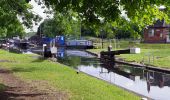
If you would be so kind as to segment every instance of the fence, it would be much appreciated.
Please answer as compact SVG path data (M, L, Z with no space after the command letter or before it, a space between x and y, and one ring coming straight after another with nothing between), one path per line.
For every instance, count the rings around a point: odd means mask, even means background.
M143 57L142 62L148 64L154 64L155 58L154 54L150 53L145 53Z
M102 39L104 40L100 39L97 39L93 40L94 45L96 48L100 48L101 50L102 46L103 43L103 49L105 49L109 46L111 45L113 49L114 50L123 49L136 46L136 45L140 44L141 40L126 39Z

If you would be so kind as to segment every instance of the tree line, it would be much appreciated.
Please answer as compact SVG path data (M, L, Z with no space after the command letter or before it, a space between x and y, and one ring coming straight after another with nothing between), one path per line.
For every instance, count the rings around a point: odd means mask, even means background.
M48 25L43 25L45 34L51 35L56 33L54 29L57 28L59 34L80 34L81 32L82 26L93 30L95 34L99 35L103 29L107 33L109 33L109 36L113 36L117 32L124 31L123 33L130 31L130 36L138 37L139 31L141 32L147 26L152 24L159 19L161 20L164 19L167 23L170 22L169 16L170 6L170 0L34 0L39 4L44 4L48 8L52 8L55 15L54 20ZM32 0L0 0L0 22L1 20L0 27L0 37L11 37L15 35L23 36L25 34L24 27L31 28L33 24L39 21L41 17L31 12L32 6L28 3ZM160 10L159 6L163 5L165 8L164 10ZM52 33L48 33L47 30L53 30ZM55 26L50 28L49 25ZM51 20L47 20L45 23ZM122 11L124 13L122 16ZM135 30L134 28L135 25Z

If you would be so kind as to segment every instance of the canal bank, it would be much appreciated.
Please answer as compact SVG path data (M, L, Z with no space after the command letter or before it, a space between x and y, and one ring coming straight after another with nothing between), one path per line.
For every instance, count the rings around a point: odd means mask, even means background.
M143 97L146 97L151 98L155 100L168 100L170 88L169 89L170 83L169 79L170 75L168 74L159 72L151 70L148 70L140 67L130 66L126 64L115 63L112 67L108 66L100 61L101 60L96 57L87 57L83 55L85 54L80 54L84 51L68 51L70 52L66 52L65 56L63 57L59 57L57 58L57 62L64 64L72 68L76 69L78 73L81 72L85 73L98 79L103 80L111 84L121 87L126 90L139 94ZM90 54L86 54L85 55L89 55ZM78 54L77 52L78 52L80 53ZM69 53L68 55L66 54Z
M133 93L135 93L143 97L146 97L156 99L167 100L168 95L169 95L164 87L169 86L169 82L167 81L163 81L163 77L164 78L168 79L166 78L170 75L166 74L157 72L153 72L142 68L138 68L130 66L119 65L115 64L113 67L109 67L101 62L100 63L99 59L90 54L85 52L82 50L63 50L63 54L61 51L60 54L65 56L59 56L57 52L57 62L59 62L66 65L71 67L75 69L79 72L79 71L87 74L94 77L105 81L109 83L117 86L122 88L123 90L127 90ZM160 92L161 89L164 92ZM159 82L163 82L163 86L162 83ZM166 94L162 94L160 93L164 93ZM161 94L161 95L162 96L159 95L157 94ZM157 90L156 91L156 92L153 91Z
M96 58L97 56L97 60L95 61L98 61L96 64L100 64L99 61L98 56L97 54L81 49L83 50L79 50L75 49L72 50L68 49L70 50L66 50L62 52L66 54L63 54L64 56L62 56L62 57L58 55L57 62L62 63L60 64L64 64L68 66L72 66L73 69L76 70L77 74L80 74L80 72L90 76L98 79L108 83L112 85L119 87L117 88L122 88L124 90L135 94L141 97L144 97L149 99L147 100L152 100L152 98L146 96L141 94L128 89L122 86L115 84L112 83L104 79L98 77L94 75L92 75L84 71L80 70L81 69L77 66L84 60L78 60L77 62L77 58L75 61L74 57L84 57L89 59L90 58ZM72 64L71 65L64 61L63 60L63 59L61 61L60 58L63 58L66 60L69 61L67 60L71 60L70 62L74 63ZM71 59L67 59L67 58L65 59L65 55L66 57L74 56L73 58L71 57ZM54 60L54 58L50 60L55 61L57 60ZM93 60L89 60L92 61L93 63ZM88 66L88 61L87 64Z
M134 69L133 70L137 69L144 70L139 73L144 73L142 74L138 74L139 72L137 71L133 71L137 76L138 77L135 81L134 80L134 78L132 78L133 74L129 74L130 71L127 71L127 68L126 71L127 73L123 73L119 71L120 72L119 75L123 75L125 77L133 80L134 82L133 82L128 83L134 86L135 87L127 88L130 90L135 91L137 87L138 89L139 87L143 89L145 88L148 91L143 92L137 91L136 92L143 94L146 96L153 98L155 100L168 100L168 96L168 91L170 91L170 87L169 89L170 83L170 76L169 72L170 72L168 69L161 68L145 65L138 63L132 62L128 62L124 61L120 58L116 58L116 61L114 61L120 65L118 65L108 66L107 69L114 71L114 66L120 68L118 69L122 69L124 68L119 66L122 65L132 66L130 68ZM128 85L118 81L118 83L115 83L120 86L120 85L126 88L125 85ZM134 84L136 84L136 81L139 84L144 83L143 84L144 85L135 86ZM139 77L141 80L140 82L138 79ZM129 80L123 82L127 83ZM116 77L112 78L114 80L115 78ZM145 79L145 82L143 83L143 82ZM107 66L107 64L104 65ZM112 76L114 76L113 74ZM118 78L117 80L119 80Z
M147 70L159 71L160 72L170 74L170 69L162 68L149 65L146 65L134 62L125 62L127 61L116 60L115 63L125 64L128 65L138 67L140 67Z
M93 77L105 82L107 82L107 83L115 86L129 92L135 94L141 98L141 99L144 98L148 100L154 100L154 99L146 96L133 91L126 88L122 86L120 86L116 84L114 84L106 80L100 78L93 75L88 74L85 72L80 70L76 72L80 73L78 72L80 72L85 74L91 77Z
M150 70L161 71L159 72L170 74L170 69L161 67L159 66L155 66L151 64L144 64L144 62L140 62L140 63L136 61L137 62L133 61L134 62L130 61L126 61L125 57L124 59L123 56L119 57L121 56L116 57L118 56L115 56L115 62L117 63L124 64L132 66L144 68L148 70ZM86 51L98 57L99 59L100 57L100 53L95 53L95 51L88 50ZM129 55L130 57L130 54Z
M78 100L82 99L87 100L114 100L112 99L119 100L127 100L125 99L132 100L140 100L140 97L139 97L132 93L126 91L115 86L102 81L95 78L90 77L82 73L77 75L75 71L75 70L64 65L56 62L55 63L48 60L42 59L38 59L38 57L34 57L37 55L31 55L19 54L11 53L1 50L0 51L0 59L7 59L12 62L1 62L1 67L6 68L12 71L14 75L18 76L18 77L24 81L35 81L42 80L43 82L47 82L48 84L49 85L53 87L52 89L61 91L63 91L59 93L66 93L70 100ZM76 62L79 62L79 59L76 60L72 58L68 59L73 59L73 64L76 65L75 61Z

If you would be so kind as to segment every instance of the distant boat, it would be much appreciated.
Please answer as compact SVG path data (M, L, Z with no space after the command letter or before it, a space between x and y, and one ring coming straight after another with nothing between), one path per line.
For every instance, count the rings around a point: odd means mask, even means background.
M89 40L67 40L66 43L66 47L75 48L88 49L92 49L93 47L93 42Z

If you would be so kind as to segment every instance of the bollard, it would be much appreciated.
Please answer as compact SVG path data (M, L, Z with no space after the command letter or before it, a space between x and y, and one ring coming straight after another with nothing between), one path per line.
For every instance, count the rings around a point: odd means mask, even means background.
M110 44L108 47L108 48L109 53L112 49L112 46Z
M53 45L50 49L52 54L53 59L54 58L56 53L57 53L57 48L54 46Z
M42 54L45 59L45 47L48 45L44 44L43 45L43 53Z
M8 43L7 42L6 47L9 53L10 50L10 44Z

